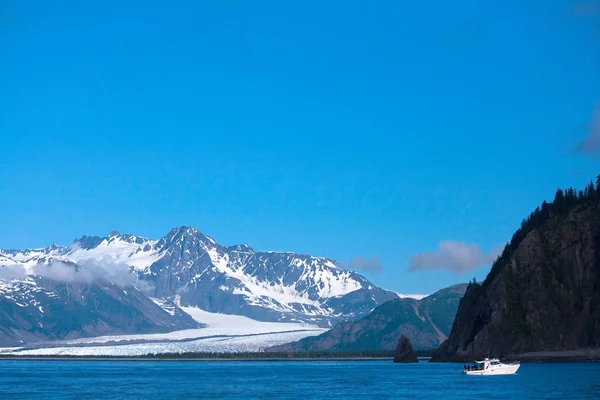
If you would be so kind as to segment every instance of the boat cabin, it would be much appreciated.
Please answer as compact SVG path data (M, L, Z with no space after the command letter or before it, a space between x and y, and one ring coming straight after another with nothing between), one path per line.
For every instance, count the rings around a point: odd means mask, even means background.
M489 359L487 358L481 361L475 361L474 365L470 366L464 366L464 369L468 371L481 371L489 369L492 365L492 367L500 366L500 361L497 359Z
M463 373L469 375L511 375L516 373L520 366L519 362L507 364L502 363L497 359L491 359L487 358L481 361L475 361L474 365L470 366L464 365Z

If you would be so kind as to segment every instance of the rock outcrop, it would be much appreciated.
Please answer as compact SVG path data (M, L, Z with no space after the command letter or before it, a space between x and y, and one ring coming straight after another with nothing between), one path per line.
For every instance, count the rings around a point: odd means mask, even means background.
M550 204L544 203L523 224L494 266L483 284L471 283L462 299L449 337L434 354L431 361L458 361L489 356L513 358L517 355L526 353L567 351L600 347L600 191L592 185L577 197L571 189L566 192L559 191L554 202Z
M411 363L418 362L417 358L414 354L412 345L409 339L402 335L398 341L398 344L396 350L393 361L395 363Z

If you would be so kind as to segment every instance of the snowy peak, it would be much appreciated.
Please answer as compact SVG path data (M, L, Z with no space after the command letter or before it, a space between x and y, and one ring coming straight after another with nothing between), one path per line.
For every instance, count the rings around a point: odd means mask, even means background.
M215 240L201 233L197 228L185 226L179 226L171 229L167 235L163 238L168 242L175 242L185 240L190 240L194 239L199 241L211 243L212 245L216 244Z
M256 252L248 245L222 246L193 228L181 227L173 230L158 243L165 255L141 275L139 279L150 280L155 288L154 297L165 298L179 295L183 306L195 306L213 312L244 315L258 320L315 323L327 326L340 320L353 319L371 310L380 303L398 297L393 293L377 288L361 275L339 268L333 260L294 253Z
M241 245L227 246L227 248L226 248L228 252L233 252L250 254L254 254L255 252L249 245L245 244Z
M144 244L150 241L143 237L130 234L120 234L116 231L113 231L108 237L108 242L124 242L132 244Z
M71 246L72 247L78 247L85 250L89 250L94 248L101 244L105 239L97 236L85 236L85 235L80 238L75 240Z
M149 239L131 234L121 234L116 231L112 231L107 237L89 236L84 235L80 238L75 240L70 247L73 248L77 248L86 250L90 250L102 245L108 245L113 244L117 245L121 244L142 245L151 242Z
M106 237L82 236L67 247L53 246L43 249L19 251L0 251L0 265L19 264L25 266L29 275L40 270L30 267L39 261L49 262L54 259L68 265L84 266L83 272L101 268L101 275L118 276L120 281L133 282L144 287L152 297L169 301L178 296L183 306L197 307L210 312L237 314L264 321L305 322L328 326L338 322L361 317L383 302L399 296L395 293L378 288L358 273L340 268L332 259L288 252L256 252L248 244L223 246L194 227L180 226L172 229L163 237L157 240L112 231ZM126 271L131 279L123 279L121 271Z
M15 262L23 262L36 259L43 256L55 256L65 254L68 248L53 244L49 247L36 249L16 250L6 250L0 249L0 256L7 258Z
M172 255L174 251L178 251L182 249L190 253L196 253L194 252L205 253L215 249L222 252L221 247L211 238L201 233L198 229L192 227L183 226L174 228L164 237L157 241L156 247L162 252Z
M142 270L149 267L155 261L160 258L159 250L156 245L158 241L130 234L121 234L114 230L105 237L93 236L89 236L85 235L74 241L68 248L61 248L60 254L78 263L90 263L107 265L120 264L124 264L136 270Z
M217 246L215 240L201 233L198 229L192 227L182 226L172 229L165 237L161 239L159 243L163 243L167 246L181 244L186 242L198 244L202 244L202 248L206 249Z

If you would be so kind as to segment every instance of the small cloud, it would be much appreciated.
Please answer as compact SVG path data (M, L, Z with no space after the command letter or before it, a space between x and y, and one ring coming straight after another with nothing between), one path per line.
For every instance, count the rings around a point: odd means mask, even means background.
M27 278L25 270L21 265L13 264L8 265L0 266L0 281L14 281L23 280Z
M572 169L570 172L570 175L575 178L578 178L582 176L583 175L581 171L576 169Z
M186 285L187 286L183 286L176 289L176 293L179 294L185 293L189 292L189 287Z
M79 263L85 269L90 272L92 276L92 280L101 280L108 281L121 287L131 286L131 285L135 286L137 282L136 276L132 273L130 268L127 264L120 262L116 262L109 257L104 258L96 261L86 260Z
M492 248L489 254L492 260L492 263L495 262L498 257L500 257L500 256L504 250L507 244L507 243L501 245L495 246Z
M581 153L591 157L596 158L600 157L600 103L595 107L588 135L577 144L576 150Z
M5 281L14 281L25 280L28 275L38 276L37 277L60 282L71 283L79 283L88 284L97 281L110 282L118 286L123 287L132 285L137 286L140 284L137 280L135 275L130 272L130 268L125 264L121 263L116 263L111 259L106 259L99 261L83 261L77 264L70 261L48 258L37 261L39 262L32 266L29 274L23 265L17 264L7 265L0 267L0 280ZM146 289L142 281L142 289Z
M351 260L349 263L343 264L344 268L356 271L361 271L373 273L377 273L381 272L382 267L381 265L381 261L379 257L375 256L367 259L361 257L357 257Z
M23 265L17 263L0 266L0 281L19 281L26 280L29 276L33 276L53 281L75 284L89 284L93 282L109 282L121 287L135 286L138 290L148 293L152 293L154 289L153 285L147 281L139 280L137 276L127 264L114 261L112 258L108 257L98 260L82 260L77 263L67 260L57 259L50 257L38 260L37 264L33 265L28 272Z
M70 283L90 283L94 278L94 276L90 270L84 269L73 263L59 261L49 260L46 262L38 262L32 269L33 275L43 278L56 281Z
M493 263L502 251L503 247L499 246L495 247L487 254L483 252L477 244L452 241L444 241L440 243L437 251L433 251L415 254L410 257L410 264L409 271L414 272L428 270L447 270L452 272L457 275L469 272L482 265L489 265Z

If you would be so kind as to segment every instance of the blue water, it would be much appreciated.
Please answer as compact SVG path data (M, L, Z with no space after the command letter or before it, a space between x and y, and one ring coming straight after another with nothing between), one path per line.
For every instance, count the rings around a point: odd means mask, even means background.
M136 362L66 361L0 361L0 399L276 399L392 399L396 398L427 399L485 399L494 397L501 399L600 399L600 363L546 364L523 364L517 375L488 377L463 376L460 372L461 364L396 364L378 361L346 362L194 362L140 361Z

